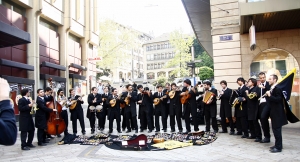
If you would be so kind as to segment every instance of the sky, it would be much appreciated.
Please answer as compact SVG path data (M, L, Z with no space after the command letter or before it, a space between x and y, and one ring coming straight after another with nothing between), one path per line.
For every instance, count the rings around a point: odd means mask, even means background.
M100 20L111 19L123 25L128 26L145 33L151 34L156 37L164 33L168 33L173 31L177 29L181 29L185 33L192 33L192 29L190 24L188 18L181 0L99 0L98 2L99 16Z

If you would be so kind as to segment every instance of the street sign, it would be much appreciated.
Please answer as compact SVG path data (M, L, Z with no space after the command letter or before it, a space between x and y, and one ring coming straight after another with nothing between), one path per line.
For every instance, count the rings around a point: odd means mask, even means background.
M195 67L195 63L193 62L188 62L187 64L187 68L188 67L194 68Z
M89 61L102 61L102 58L100 57L95 57L91 58L88 58Z

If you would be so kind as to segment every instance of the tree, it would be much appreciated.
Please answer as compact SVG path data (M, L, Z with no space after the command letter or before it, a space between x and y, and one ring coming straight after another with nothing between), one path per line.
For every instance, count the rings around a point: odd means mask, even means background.
M214 75L213 70L212 68L205 66L201 67L199 69L199 76L201 80L205 80L213 78Z
M112 71L112 69L116 68L116 66L120 66L122 64L128 65L130 63L123 60L127 60L132 57L131 54L132 49L136 48L136 43L135 41L137 37L137 34L133 32L130 28L125 27L111 20L106 19L103 23L102 21L100 24L99 30L100 29L99 35L100 45L98 49L98 54L101 58L102 56L103 61L97 62L97 66L107 72ZM99 76L103 75L105 74L99 74L101 75Z
M166 77L161 75L162 76L159 76L156 80L156 82L154 82L153 86L154 84L154 86L161 85L165 85L166 81L167 83L167 78Z
M199 54L196 60L202 59L200 60L203 60L199 63L196 63L195 66L197 67L201 67L206 66L212 68L210 69L214 69L213 60L206 52L205 50L200 56Z
M188 35L182 34L184 33L180 30L176 30L170 34L170 43L175 49L175 54L174 58L169 61L166 65L165 67L168 68L175 67L175 69L168 75L173 75L177 76L181 77L188 76L190 72L189 68L187 68L187 62L189 62L191 61L191 57L190 48L193 44L193 37Z

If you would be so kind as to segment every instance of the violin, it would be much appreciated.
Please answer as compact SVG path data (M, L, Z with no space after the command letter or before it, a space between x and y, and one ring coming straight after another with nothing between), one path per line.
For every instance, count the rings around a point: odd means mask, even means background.
M51 135L58 135L65 131L66 125L64 121L61 116L62 108L62 107L57 101L56 103L55 97L56 97L54 92L53 94L53 100L49 102L47 102L46 106L49 108L58 110L56 111L50 112L48 121L47 122L47 133ZM50 85L51 88L53 88L52 78L49 78L48 81Z

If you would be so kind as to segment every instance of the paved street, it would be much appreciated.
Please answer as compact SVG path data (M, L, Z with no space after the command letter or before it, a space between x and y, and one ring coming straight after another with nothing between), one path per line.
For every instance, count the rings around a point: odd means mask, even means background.
M74 144L70 145L58 145L56 144L61 138L52 139L46 147L37 146L37 139L35 133L34 143L32 143L38 147L32 149L29 151L22 151L20 144L21 144L19 134L16 144L12 146L0 146L0 162L9 161L35 161L39 162L44 161L61 161L65 162L86 161L84 162L93 161L223 161L261 161L265 162L272 161L300 161L300 122L294 124L290 124L283 127L283 146L284 148L282 152L274 154L269 152L269 147L274 145L274 137L271 138L271 143L265 144L256 143L249 139L241 139L240 136L231 136L227 134L218 134L218 139L210 145L200 146L194 146L164 151L120 151L107 148L103 145L95 146ZM86 131L88 136L90 135L89 121L85 118ZM69 124L69 132L72 132L71 124ZM204 125L200 125L200 129L204 130ZM106 128L108 128L108 121L106 124ZM117 133L115 129L113 133ZM80 127L77 132L80 132ZM84 105L86 111L86 104L85 106Z

